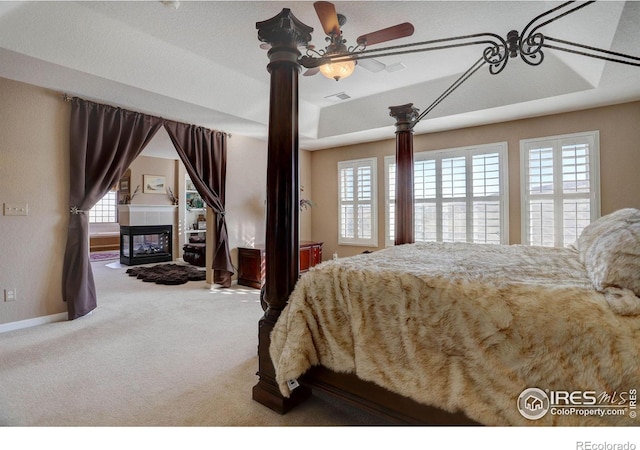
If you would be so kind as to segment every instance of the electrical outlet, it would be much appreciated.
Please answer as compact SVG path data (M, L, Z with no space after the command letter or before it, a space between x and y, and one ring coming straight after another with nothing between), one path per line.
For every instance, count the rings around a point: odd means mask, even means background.
M4 301L7 302L12 302L16 300L16 290L14 289L5 289L4 292Z

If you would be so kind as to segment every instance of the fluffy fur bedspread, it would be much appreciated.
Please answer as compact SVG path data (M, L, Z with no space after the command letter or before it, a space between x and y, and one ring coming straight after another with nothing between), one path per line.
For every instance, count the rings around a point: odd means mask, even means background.
M489 245L421 243L393 247L378 252L321 263L301 277L272 333L270 352L282 394L288 396L287 380L298 378L313 365L322 365L334 371L350 373L420 402L452 412L463 411L470 418L486 425L640 425L640 420L628 416L594 415L592 407L588 412L561 415L549 413L537 420L526 419L517 410L517 399L526 388L538 388L553 396L552 391L590 391L602 402L604 392L612 397L603 404L609 407L614 401L629 406L629 397L640 385L640 317L614 314L603 295L594 290L575 249Z

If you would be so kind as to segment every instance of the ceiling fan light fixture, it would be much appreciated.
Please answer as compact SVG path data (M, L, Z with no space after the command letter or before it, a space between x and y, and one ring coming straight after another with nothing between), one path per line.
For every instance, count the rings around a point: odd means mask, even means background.
M320 72L326 77L338 81L348 77L355 71L356 61L352 60L344 60L340 61L331 62L324 64L319 67Z

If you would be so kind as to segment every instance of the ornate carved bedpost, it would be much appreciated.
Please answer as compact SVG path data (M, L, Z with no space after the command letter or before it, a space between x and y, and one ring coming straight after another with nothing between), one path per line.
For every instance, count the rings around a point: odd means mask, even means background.
M267 201L265 283L263 302L267 305L264 316L259 320L259 335L258 352L259 358L258 383L253 389L253 399L282 414L309 396L310 391L302 386L294 390L290 398L284 398L279 391L275 378L275 371L269 354L270 334L298 279L299 273L299 239L298 106L299 46L306 46L311 39L312 28L302 23L286 8L280 14L268 20L256 24L260 41L270 44L268 70L271 74L267 174Z
M405 105L390 107L390 115L396 119L396 189L395 212L395 245L398 245L415 242L414 231L414 181L413 130L412 126L418 115L419 110L410 103Z

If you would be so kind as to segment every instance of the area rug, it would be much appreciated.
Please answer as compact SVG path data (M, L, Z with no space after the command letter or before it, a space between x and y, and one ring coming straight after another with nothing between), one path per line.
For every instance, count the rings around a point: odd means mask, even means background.
M110 261L119 259L120 255L120 253L116 251L104 251L102 252L94 252L90 253L90 260L91 262L102 261Z
M190 281L201 281L206 279L206 271L190 265L170 264L161 264L153 266L143 266L130 268L126 272L130 276L134 276L145 282L153 282L157 284L170 285L175 285L184 284Z

